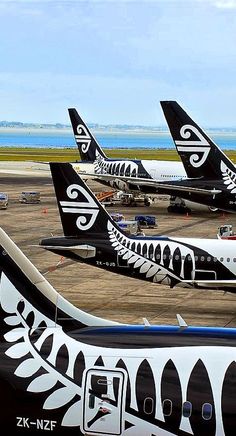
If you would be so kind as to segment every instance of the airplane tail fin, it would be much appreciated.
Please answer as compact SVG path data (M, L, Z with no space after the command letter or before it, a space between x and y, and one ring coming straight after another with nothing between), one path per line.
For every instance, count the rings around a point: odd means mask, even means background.
M59 294L16 245L4 231L1 227L0 230L0 324L1 334L10 328L8 326L28 327L32 332L37 329L44 329L48 327L61 327L66 331L72 329L93 326L114 324L113 322L104 320L88 314L77 308Z
M211 139L191 118L176 101L161 101L160 103L177 150L185 168L188 178L194 178L217 179L224 180L236 176L235 171L235 167L233 163L219 148Z
M68 110L73 130L75 139L82 161L94 162L98 156L106 158L106 156L102 149L90 131L88 127L84 122L80 116L75 108L69 108Z
M63 229L65 236L72 237L84 237L86 232L86 237L99 237L108 235L108 222L112 222L113 226L117 227L110 216L96 197L84 182L77 172L73 168L71 164L67 163L50 163L50 167L55 191Z

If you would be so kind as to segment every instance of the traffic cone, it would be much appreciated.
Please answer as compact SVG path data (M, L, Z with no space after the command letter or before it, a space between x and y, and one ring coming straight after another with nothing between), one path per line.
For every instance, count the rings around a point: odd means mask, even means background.
M62 264L65 258L66 257L62 256L56 265L56 267L57 267Z

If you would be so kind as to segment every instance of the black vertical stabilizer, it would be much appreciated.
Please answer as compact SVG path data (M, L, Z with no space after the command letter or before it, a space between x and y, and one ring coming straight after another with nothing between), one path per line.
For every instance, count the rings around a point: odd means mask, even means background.
M94 162L99 155L104 158L106 158L106 156L102 149L90 131L88 127L84 122L78 113L75 108L69 108L68 110L73 130L76 143L78 147L82 162L83 161Z
M227 174L235 173L235 167L233 163L219 148L211 139L190 117L181 107L176 101L161 101L160 103L162 108L168 125L177 150L181 158L188 177L191 178L218 179L222 179Z
M50 167L55 191L59 210L63 229L65 236L83 236L87 235L95 237L102 234L106 235L108 234L107 225L109 219L115 227L117 227L115 223L96 197L69 163L50 163Z

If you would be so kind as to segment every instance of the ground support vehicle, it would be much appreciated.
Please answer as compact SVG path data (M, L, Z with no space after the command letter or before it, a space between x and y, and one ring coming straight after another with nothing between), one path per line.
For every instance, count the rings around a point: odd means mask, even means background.
M1 192L0 195L0 209L6 209L8 206L8 194Z
M190 208L186 206L185 202L182 198L173 196L170 196L170 203L167 209L168 212L171 213L182 213L184 214L189 213L187 214L191 213L191 209Z
M40 192L32 191L23 191L20 196L19 201L22 203L30 204L39 203L40 201Z
M223 239L236 240L236 234L232 229L232 225L228 224L226 224L219 227L218 228L217 238L219 239Z
M139 224L142 227L152 228L156 227L156 218L155 216L147 215L137 215L136 214L135 219Z

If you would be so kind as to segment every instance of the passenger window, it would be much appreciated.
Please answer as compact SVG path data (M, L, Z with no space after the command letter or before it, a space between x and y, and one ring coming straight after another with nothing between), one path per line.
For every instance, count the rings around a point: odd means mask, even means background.
M202 261L206 260L205 259L204 255L203 257L202 255L200 259L202 260L200 261Z
M211 261L211 257L209 255L207 258L208 263L209 262Z
M163 401L163 415L166 416L170 416L172 412L172 401L168 399L167 399Z
M198 261L198 256L196 254L195 259L195 261Z
M175 260L179 260L180 256L179 255L175 255Z
M165 253L163 256L163 260L166 260L167 257Z
M145 398L143 407L145 415L146 414L152 414L153 412L154 406L154 402L153 398L149 397L148 397L146 398Z
M213 260L215 262L217 262L217 257L214 257Z
M204 403L202 407L202 415L203 419L208 420L210 420L212 416L212 405L208 403Z
M236 258L233 258L233 262L236 262Z
M223 262L224 260L223 256L222 258L221 256L220 261Z
M227 262L230 262L230 258L227 258Z
M184 417L189 418L191 416L192 410L192 406L191 402L187 401L183 403L182 413Z

